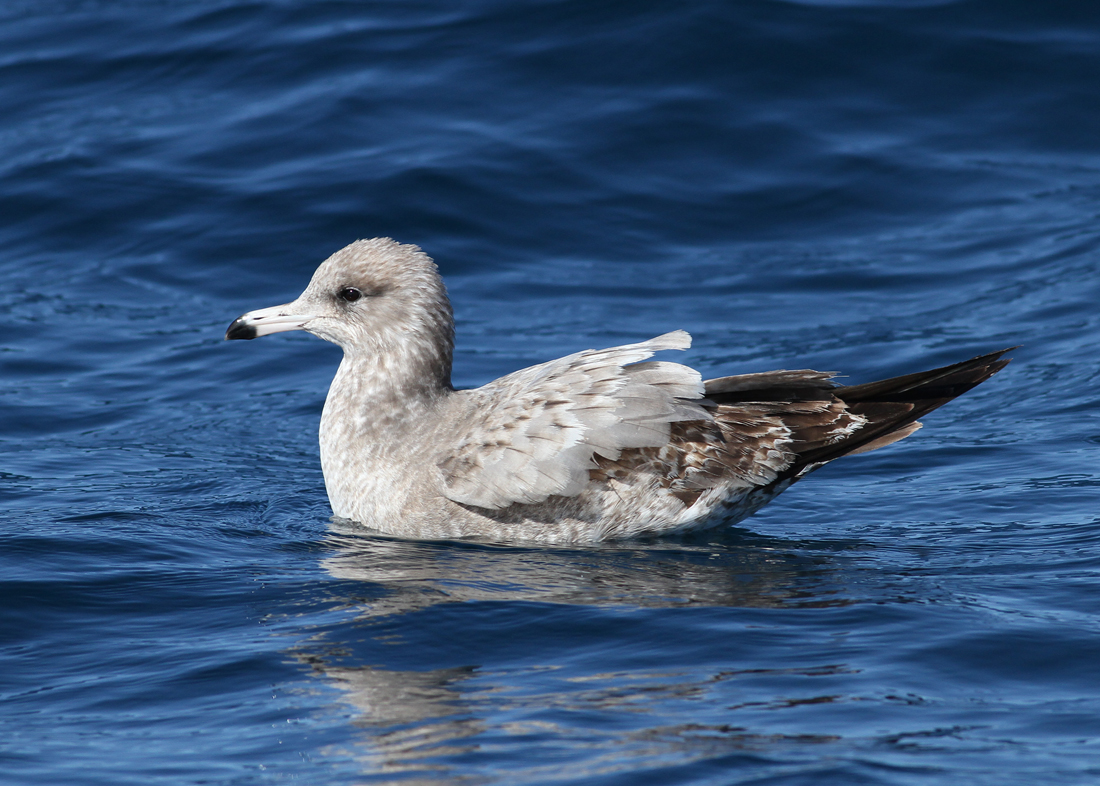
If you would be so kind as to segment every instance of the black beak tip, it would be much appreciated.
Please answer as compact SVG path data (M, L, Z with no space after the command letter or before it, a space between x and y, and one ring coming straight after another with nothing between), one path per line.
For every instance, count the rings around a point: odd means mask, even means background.
M258 333L253 325L243 322L242 318L238 318L228 328L225 335L225 340L235 340L239 339L248 340L256 338Z

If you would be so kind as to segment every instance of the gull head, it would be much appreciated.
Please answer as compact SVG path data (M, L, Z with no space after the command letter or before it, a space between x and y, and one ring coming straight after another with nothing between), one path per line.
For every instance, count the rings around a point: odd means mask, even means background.
M319 266L304 292L295 301L282 305L250 311L234 321L226 332L225 339L250 339L277 332L303 330L341 346L346 354L390 352L419 346L433 346L449 357L453 344L453 318L450 303L434 262L418 246L400 244L387 237L356 241L332 255Z

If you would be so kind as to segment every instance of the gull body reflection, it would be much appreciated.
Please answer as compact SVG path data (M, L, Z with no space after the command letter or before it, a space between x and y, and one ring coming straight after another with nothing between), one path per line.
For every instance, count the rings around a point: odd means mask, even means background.
M327 539L332 554L323 560L344 619L323 629L293 654L340 692L356 731L353 755L373 780L391 773L403 783L454 783L451 765L461 759L469 772L469 757L516 757L524 749L532 759L507 765L509 773L541 778L538 760L560 745L592 747L576 777L665 755L683 761L766 746L834 740L829 734L763 735L739 721L737 711L713 704L745 677L771 673L776 679L802 685L847 672L844 663L800 662L798 657L768 666L737 664L739 656L708 641L708 629L719 639L731 636L722 626L743 627L761 614L810 608L842 608L851 601L836 574L844 551L859 544L816 544L818 548L731 531L703 539L553 548L505 546L488 543L407 541L380 536L349 522L336 520ZM825 693L783 699L810 704L829 700ZM727 707L751 703L752 696L736 695ZM691 705L708 707L698 718Z

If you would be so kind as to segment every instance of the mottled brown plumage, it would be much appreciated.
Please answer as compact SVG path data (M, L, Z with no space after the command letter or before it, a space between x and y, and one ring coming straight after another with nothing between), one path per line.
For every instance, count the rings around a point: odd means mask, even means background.
M649 462L662 468L669 491L686 505L694 505L705 491L736 477L752 480L753 493L765 495L779 483L797 478L833 459L881 448L914 433L921 426L917 419L984 381L1009 363L1000 357L1010 350L1002 350L946 367L863 385L835 386L831 374L807 370L767 372L708 380L705 384L707 407L714 420L673 423L668 446L627 452L618 461L602 460L590 476L596 484L637 471ZM773 454L780 454L779 471Z

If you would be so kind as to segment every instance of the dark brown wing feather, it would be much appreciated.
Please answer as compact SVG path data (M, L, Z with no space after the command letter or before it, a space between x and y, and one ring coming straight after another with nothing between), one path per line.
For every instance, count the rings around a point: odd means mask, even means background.
M790 449L797 455L792 464L780 473L780 480L801 475L808 466L830 461L845 455L876 449L909 435L919 427L916 420L981 383L1006 366L1010 360L1000 358L1014 347L944 367L860 385L836 386L821 372L778 372L773 375L759 374L723 378L707 382L707 396L718 405L716 417L723 417L723 409L733 409L765 396L773 396L773 403L781 406L786 401L830 401L839 406L825 409L815 418L798 413L780 417L792 429L794 441ZM844 415L865 418L866 424L839 439L834 438ZM773 376L773 384L767 385L768 376Z

